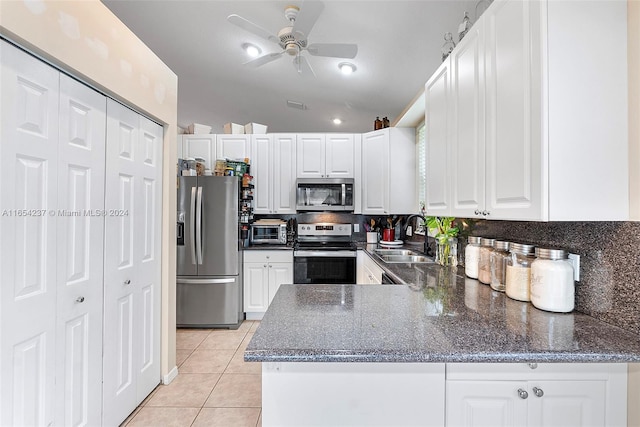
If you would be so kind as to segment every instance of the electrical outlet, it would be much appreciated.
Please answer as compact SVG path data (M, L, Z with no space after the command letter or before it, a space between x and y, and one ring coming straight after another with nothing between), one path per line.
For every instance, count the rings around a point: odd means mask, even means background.
M353 225L353 232L357 233L361 230L359 228L359 223L358 225L357 223Z
M571 262L572 262L574 271L574 281L579 282L580 280L580 273L579 275L580 269L580 256L576 254L573 254L569 253L568 257Z
M412 232L412 228L409 224L409 226L407 226L406 233L405 231L406 236L411 237L413 233Z

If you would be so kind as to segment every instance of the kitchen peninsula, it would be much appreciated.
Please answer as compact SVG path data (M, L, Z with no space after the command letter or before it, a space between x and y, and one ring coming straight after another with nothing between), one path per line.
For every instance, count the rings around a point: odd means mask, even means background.
M500 416L502 410L509 412L512 421L543 425L535 415L535 405L541 406L540 415L578 416L603 425L626 425L626 362L640 362L640 343L634 334L579 313L558 314L541 311L528 304L512 300L472 279L464 278L462 270L445 269L433 264L397 264L390 271L408 284L400 285L282 285L245 352L245 361L263 361L263 425L445 425L464 425L465 411L485 411L483 416ZM474 406L474 386L485 398L503 402L498 409ZM578 414L569 402L579 402Z

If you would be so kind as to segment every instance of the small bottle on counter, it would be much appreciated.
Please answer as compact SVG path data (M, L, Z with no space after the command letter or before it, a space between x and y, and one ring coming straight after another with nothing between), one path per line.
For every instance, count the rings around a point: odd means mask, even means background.
M493 246L494 250L490 253L490 259L491 281L490 285L493 290L501 292L505 292L506 261L509 256L509 250L510 242L504 241L496 240Z
M506 270L506 292L507 296L513 299L526 302L530 302L531 264L535 259L534 252L535 248L533 245L518 243L511 243L510 248L510 254L507 259Z
M491 281L490 255L493 250L493 245L496 239L488 238L481 238L480 241L479 262L478 269L478 280L484 284L489 285Z
M535 307L546 311L567 313L574 309L575 298L574 277L573 265L568 259L568 255L567 251L560 249L536 248L535 251L536 258L531 265L531 302Z
M480 242L480 237L474 236L469 236L467 240L467 244L465 248L464 258L465 272L466 276L470 278L477 279L479 274L478 270L479 264Z

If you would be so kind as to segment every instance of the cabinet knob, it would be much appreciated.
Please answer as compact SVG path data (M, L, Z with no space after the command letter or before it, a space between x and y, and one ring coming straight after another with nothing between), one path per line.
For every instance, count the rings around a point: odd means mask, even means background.
M531 369L536 369L538 366L538 364L536 363L528 363L528 367Z
M475 215L479 215L482 213L478 210L475 210L474 213Z
M264 264L263 267L266 268L267 266L268 265Z
M131 280L129 279L128 279L124 281L124 285L129 285L131 284Z
M488 216L490 214L489 212L485 210L485 211L482 212L483 217L484 216Z
M518 396L522 399L527 399L528 397L528 393L527 391L522 389L518 389Z
M80 296L76 298L75 302L80 303L84 302L85 298L82 296Z
M535 387L533 387L533 392L536 397L543 397L544 393L542 389Z
M272 268L272 265L269 265L269 268Z

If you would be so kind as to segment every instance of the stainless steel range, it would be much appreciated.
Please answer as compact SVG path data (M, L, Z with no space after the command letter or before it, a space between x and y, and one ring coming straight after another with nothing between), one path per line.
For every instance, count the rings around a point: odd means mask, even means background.
M298 224L296 242L294 248L294 284L356 284L356 247L352 240L352 224L325 223Z

